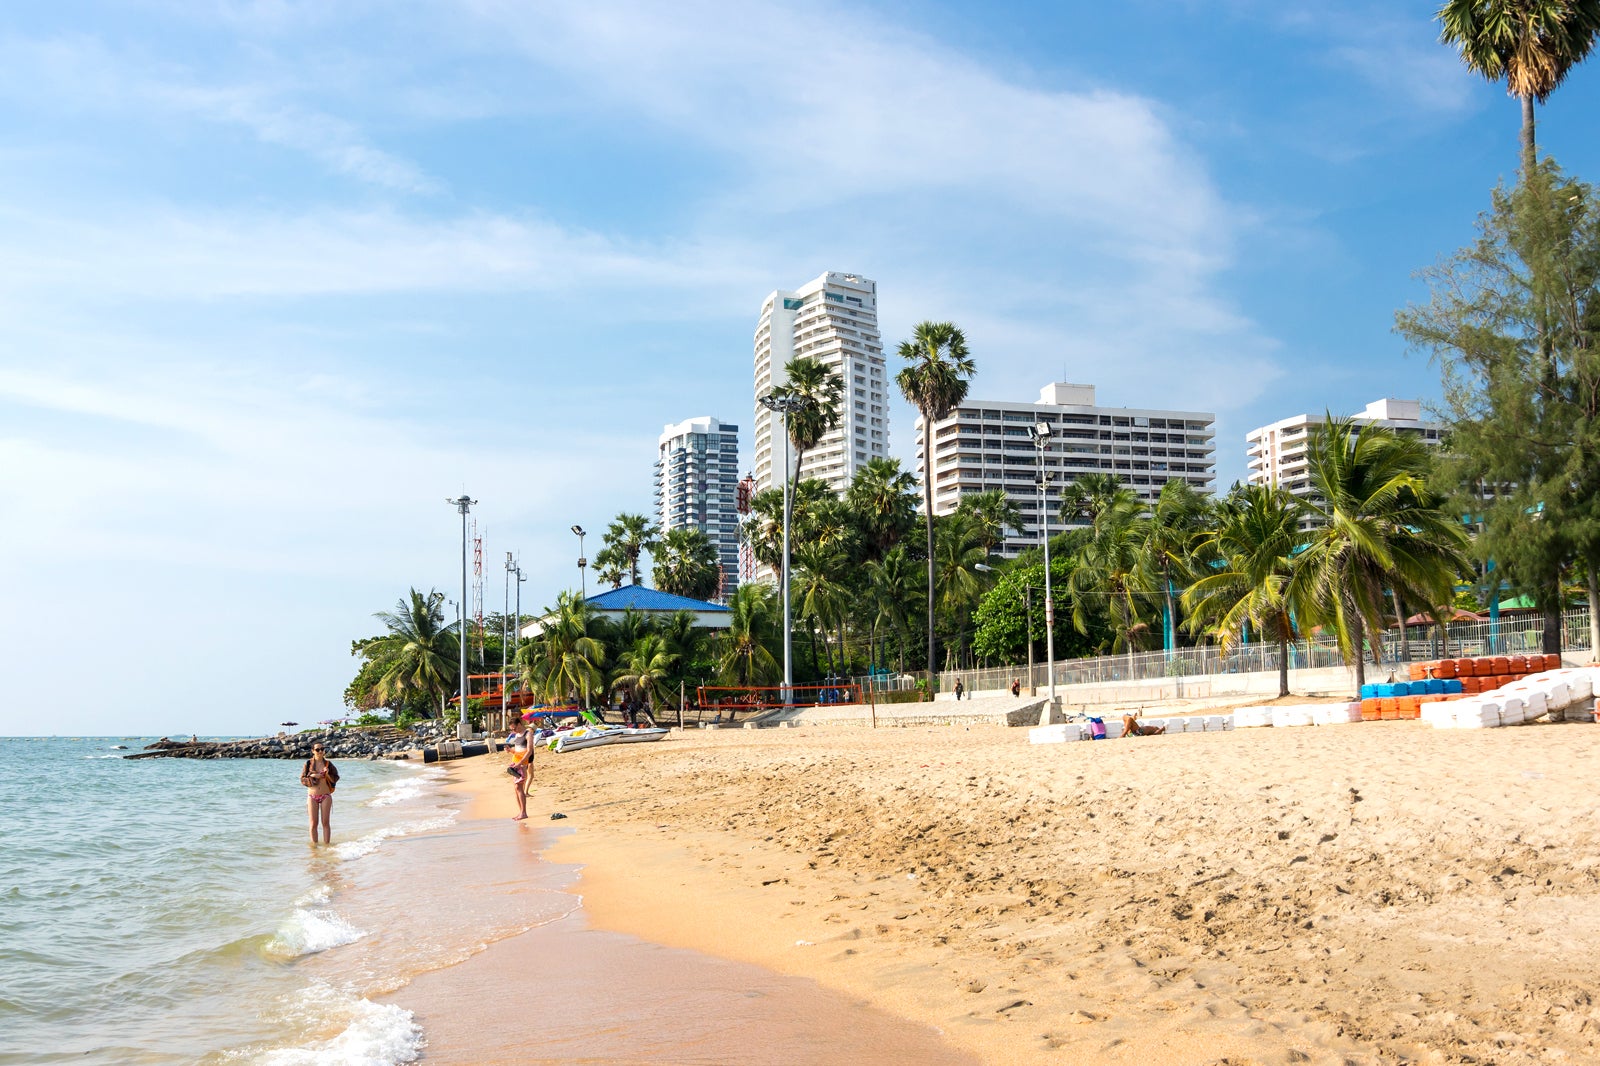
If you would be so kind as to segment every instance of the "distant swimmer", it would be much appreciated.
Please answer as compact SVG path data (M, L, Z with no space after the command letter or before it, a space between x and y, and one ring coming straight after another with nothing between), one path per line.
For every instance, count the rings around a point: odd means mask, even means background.
M335 765L326 758L324 746L317 742L312 749L312 757L305 762L299 782L308 790L308 809L310 824L310 839L313 844L319 843L319 824L321 831L321 843L331 843L331 811L333 795L339 778L339 773Z

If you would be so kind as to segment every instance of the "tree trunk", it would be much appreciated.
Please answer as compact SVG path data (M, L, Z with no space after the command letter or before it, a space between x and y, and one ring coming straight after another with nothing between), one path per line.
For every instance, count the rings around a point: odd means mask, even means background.
M1536 162L1535 123L1534 101L1531 95L1521 97L1522 122L1520 139L1524 180L1532 173Z
M1358 699L1361 687L1365 684L1365 636L1364 627L1359 612L1354 612L1352 622L1354 651L1355 681Z
M1400 627L1399 638L1399 661L1409 663L1411 659L1406 621L1407 616L1398 586L1393 592L1395 610Z
M1600 575L1593 564L1586 566L1586 579L1589 608L1590 661L1600 661Z
M1287 649L1288 643L1286 635L1287 627L1280 618L1278 643L1279 655L1279 698L1286 697L1290 694L1288 676L1288 660Z
M1562 621L1559 595L1556 595L1553 604L1543 607L1542 649L1544 654L1559 654L1562 650Z
M923 411L923 476L927 561L927 660L929 699L934 695L936 661L935 654L935 570L933 498L931 478L932 448L931 431L933 419L930 412Z

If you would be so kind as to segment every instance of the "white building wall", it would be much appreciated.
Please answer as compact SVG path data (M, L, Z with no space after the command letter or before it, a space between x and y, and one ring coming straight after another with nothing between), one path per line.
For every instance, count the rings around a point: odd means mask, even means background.
M1312 496L1306 452L1312 430L1328 421L1326 415L1299 414L1251 431L1246 435L1247 455L1247 481L1253 484L1277 485L1305 499ZM1439 445L1445 427L1439 423L1423 420L1420 401L1386 398L1370 402L1361 413L1352 416L1356 422L1385 426L1401 434L1415 436L1429 446Z
M1008 558L1040 543L1038 475L1041 461L1053 477L1044 494L1052 534L1064 528L1057 515L1063 490L1086 473L1114 474L1143 499L1153 501L1168 480L1182 479L1203 493L1215 491L1215 416L1207 412L1097 406L1094 386L1053 382L1042 389L1038 402L969 400L933 426L934 513L954 512L962 496L997 488L1004 489L1017 505L1026 529L1009 533L999 552ZM1052 435L1042 456L1030 433L1031 425L1041 421L1051 425ZM921 469L922 418L917 419L918 462Z
M794 291L774 291L764 302L754 339L755 453L753 473L758 491L776 486L782 476L782 419L758 402L772 389L784 384L784 364L798 356L812 357L840 374L844 384L840 424L805 455L800 476L818 478L842 493L858 469L872 459L888 455L887 377L878 326L876 282L851 274L828 272Z

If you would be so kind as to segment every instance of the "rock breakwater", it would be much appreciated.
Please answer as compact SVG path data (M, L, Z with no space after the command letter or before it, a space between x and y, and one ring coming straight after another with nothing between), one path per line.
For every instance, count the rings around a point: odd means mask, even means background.
M413 732L387 727L369 729L332 729L256 738L216 741L173 741L165 738L126 758L257 759L308 760L313 744L322 743L329 759L407 759L438 730Z

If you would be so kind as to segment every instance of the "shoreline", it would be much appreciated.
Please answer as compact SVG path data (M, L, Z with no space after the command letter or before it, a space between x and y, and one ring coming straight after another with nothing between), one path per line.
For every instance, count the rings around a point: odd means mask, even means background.
M941 1033L949 1045L987 1063L1075 1062L1142 1063L1451 1061L1469 1056L1505 1063L1545 1061L1546 1047L1579 1059L1600 1057L1600 1009L1590 1002L1590 960L1600 947L1600 867L1591 768L1600 733L1585 725L1540 725L1468 734L1397 722L1031 746L1021 730L922 728L870 731L687 731L660 742L539 756L529 814L542 830L559 810L568 829L544 857L583 866L575 887L590 925L799 977ZM512 797L489 783L501 770L493 757L456 775L475 798L472 815L508 816Z

